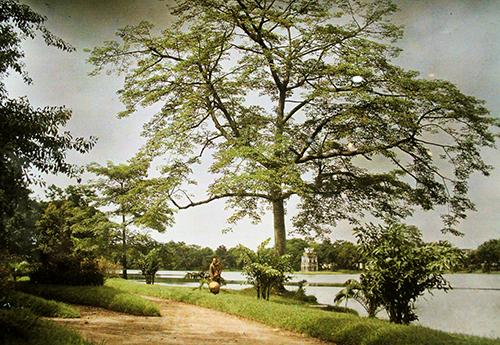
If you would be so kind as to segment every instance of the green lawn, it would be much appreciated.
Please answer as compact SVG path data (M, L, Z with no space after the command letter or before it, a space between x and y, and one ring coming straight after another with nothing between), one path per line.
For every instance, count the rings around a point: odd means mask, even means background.
M5 345L91 345L95 343L84 340L78 333L63 326L58 325L54 322L41 319L37 316L27 309L22 309L14 308L12 309L0 309L0 344Z
M79 318L80 314L78 310L71 306L64 303L46 299L29 294L19 291L10 291L5 297L2 303L7 304L11 308L20 308L29 309L34 314L47 317L72 318Z
M142 316L160 316L160 312L157 305L140 297L109 286L70 286L37 284L32 284L28 282L22 282L17 285L18 289L44 298L51 299L68 303L94 306L125 313Z
M272 296L269 302L258 300L247 291L242 293L235 291L223 291L217 295L210 294L205 290L179 287L153 286L120 279L112 279L107 281L106 286L129 292L169 299L210 308L258 321L271 326L298 332L327 341L331 341L339 345L414 345L421 344L430 345L434 344L457 345L500 345L500 340L448 333L419 326L408 326L392 324L386 321L361 317L346 313L340 313L318 310L303 303L281 297Z

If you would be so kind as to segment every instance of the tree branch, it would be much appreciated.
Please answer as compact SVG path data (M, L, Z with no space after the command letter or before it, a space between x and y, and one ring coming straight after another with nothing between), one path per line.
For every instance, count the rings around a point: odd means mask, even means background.
M191 201L185 205L181 205L175 201L172 195L169 196L170 201L179 209L186 209L197 206L209 203L213 201L225 198L236 197L252 197L263 198L267 200L271 200L271 197L266 194L254 193L226 193L224 194L212 196L204 200L194 202L189 199Z

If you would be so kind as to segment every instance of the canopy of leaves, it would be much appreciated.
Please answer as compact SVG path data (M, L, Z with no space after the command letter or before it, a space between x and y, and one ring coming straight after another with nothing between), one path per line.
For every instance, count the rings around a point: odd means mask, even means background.
M41 204L42 212L36 223L36 230L34 238L36 259L35 264L37 268L31 275L33 281L48 283L58 283L75 285L96 284L103 284L103 276L98 270L96 259L105 252L116 230L117 224L109 221L106 215L90 205L91 197L91 192L88 188L81 186L70 186L64 191L55 187L51 188L50 200Z
M122 223L125 227L131 224L138 226L150 228L162 232L172 221L173 211L168 205L168 194L170 190L168 181L163 178L148 178L148 173L149 163L143 160L133 160L129 163L115 164L109 161L105 167L93 162L88 168L88 171L98 176L98 178L91 182L91 186L97 190L96 206L105 206L111 208L110 213L114 216L118 216L122 217Z
M399 224L393 224L386 227L373 225L362 229L357 229L355 233L357 237L360 250L365 259L364 270L360 277L360 283L367 296L372 296L372 305L381 305L386 309L392 322L407 324L418 319L414 311L414 304L417 298L427 291L434 289L448 290L452 288L442 275L458 264L462 257L462 253L447 242L423 243L421 233L416 227Z
M492 239L481 244L472 254L472 262L478 266L482 267L482 271L489 272L492 270L500 270L500 239Z
M29 193L28 185L35 180L34 170L43 173L62 173L72 176L77 172L75 167L66 162L66 154L68 150L75 150L82 153L89 151L95 142L94 138L87 140L83 138L75 138L68 132L60 131L71 117L71 112L63 107L55 107L33 108L26 98L13 99L9 98L4 81L11 70L21 74L27 84L32 82L24 70L23 59L24 53L20 45L25 38L34 38L36 34L41 35L47 45L67 51L74 51L71 46L49 32L44 25L46 18L32 11L28 6L20 4L14 0L1 0L0 5L0 163L0 246L3 252L6 247L14 245L9 232L11 227L7 224L19 208L26 204Z
M268 202L286 200L293 195L300 197L299 212L294 222L297 231L304 233L325 232L343 218L357 224L367 213L379 218L397 219L410 215L417 206L429 211L437 205L447 205L449 212L443 215L444 230L456 231L455 225L474 205L467 197L469 175L477 171L487 175L490 169L481 158L481 148L494 146L495 137L490 128L496 124L480 100L463 94L452 84L443 80L424 80L417 72L404 70L391 62L399 50L391 44L403 34L401 28L391 23L391 15L398 9L389 1L352 1L191 0L177 2L174 13L178 15L178 22L160 32L147 22L125 27L117 32L118 39L94 49L89 59L96 67L95 72L125 73L125 84L119 92L126 109L121 116L132 114L138 107L161 104L162 108L145 126L144 135L149 140L142 153L147 158L165 156L167 163L163 171L171 177L171 201L180 208L194 206L220 198L230 198L228 206L235 211L231 222L247 215L258 221ZM215 175L206 200L194 201L186 196L185 185L189 183L194 164L207 155L213 161L209 171Z
M111 240L118 225L110 221L104 213L91 206L92 192L84 186L68 186L65 191L55 187L51 187L49 197L51 201L41 202L41 215L36 223L35 245L43 265L45 259L64 261L73 256L80 261L88 259L94 259L108 249L107 245Z

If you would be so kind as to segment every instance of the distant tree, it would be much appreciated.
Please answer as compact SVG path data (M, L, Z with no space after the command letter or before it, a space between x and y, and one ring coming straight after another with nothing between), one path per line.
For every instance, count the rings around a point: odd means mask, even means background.
M350 270L357 269L361 259L357 246L351 242L347 241L337 241L333 244L334 250L333 248L335 258L334 260L336 268L342 269L346 269Z
M344 241L338 240L333 243L328 239L327 239L321 243L314 246L318 256L318 262L321 268L323 266L331 267L331 269L346 269L350 270L357 269L360 262L361 258L356 245L348 241Z
M41 35L46 44L71 53L74 48L50 32L44 25L46 18L32 11L30 7L13 0L1 0L0 5L0 152L0 266L12 254L19 250L20 239L30 237L21 234L26 224L18 226L30 217L29 184L39 180L34 172L49 173L62 173L73 177L79 170L66 161L66 154L70 149L83 153L89 151L94 143L94 139L73 138L69 132L61 130L71 117L71 112L63 107L52 107L36 108L31 105L28 99L24 97L16 99L9 98L4 80L13 71L20 74L26 83L30 84L32 81L24 68L23 59L25 55L22 49L22 40Z
M92 51L89 61L96 66L94 74L104 70L126 74L124 85L119 94L126 108L119 116L129 116L140 106L161 105L161 109L146 125L144 135L148 139L142 153L151 159L165 155L169 157L165 172L178 183L171 186L170 200L181 210L224 198L235 212L229 220L234 221L246 216L257 222L265 210L272 208L275 246L279 254L284 254L286 242L285 215L286 203L292 196L299 198L298 213L294 220L295 231L306 234L329 231L340 219L359 224L367 213L381 219L400 219L410 215L417 206L427 211L441 204L449 212L443 215L444 231L457 232L456 225L474 205L467 197L468 177L477 171L487 175L491 168L482 161L481 147L494 147L495 137L490 128L497 123L480 100L463 94L450 81L421 79L417 72L405 70L391 63L401 50L392 44L402 36L402 29L390 21L397 8L391 1L364 1L178 0L174 12L178 17L171 26L157 31L149 21L127 26L117 32L118 40L108 42ZM201 159L208 156L212 163L208 171L214 176L205 199L193 200L186 195L186 184L192 183L191 174ZM372 160L378 162L376 171L369 168Z
M121 251L122 277L126 279L128 266L127 253L127 241L128 227L132 225L148 228L163 232L172 221L173 211L167 206L168 194L168 184L161 178L147 179L149 164L142 160L132 160L127 164L115 164L109 161L105 167L95 163L89 165L88 171L100 177L90 183L98 191L97 205L111 209L108 213L112 216L120 219L122 231L121 236L122 247Z
M215 251L215 256L218 256L225 268L226 267L227 269L228 265L227 261L228 257L227 248L223 245L218 246Z
M146 284L154 284L156 272L159 270L161 261L160 260L160 252L159 248L155 248L150 251L145 255L143 255L139 261L139 267L142 273L145 277Z
M177 242L171 241L162 245L161 254L162 260L165 260L165 269L180 270L200 270L207 271L210 263L215 253L210 247L203 247L196 245L189 245L183 242Z
M150 252L156 249L161 247L161 244L152 238L150 234L137 231L129 231L127 238L127 257L128 265L133 268L139 268L141 264L141 260ZM114 260L117 262L121 262L123 253L122 252L122 236L121 231L118 235L118 240L114 245L113 249L114 253Z
M193 262L188 269L197 269L205 271L208 270L210 264L215 254L213 250L214 249L212 249L208 247L203 247L193 246L195 250L193 250L193 255L194 259Z
M498 270L500 269L500 239L492 239L481 244L473 253L473 260L480 266L484 272L489 272L493 269Z
M335 269L335 257L334 248L332 243L329 238L315 245L315 251L318 256L318 261L319 269L324 269L326 268L331 269Z
M253 251L247 247L244 246L240 244L234 247L233 247L228 250L228 256L232 258L231 260L234 262L234 266L230 268L232 268L241 270L245 267L246 261L249 256Z
M371 304L376 306L381 305L386 309L391 322L407 324L418 319L414 309L415 300L426 291L433 289L449 290L451 287L444 277L444 273L452 269L460 261L462 253L447 242L423 243L421 233L416 227L399 224L393 224L387 227L381 226L371 226L355 231L362 254L365 260L365 266L360 278L361 290L369 293Z
M297 238L293 238L286 241L286 252L290 257L291 264L293 270L297 271L301 271L301 258L304 252L305 248L309 247L309 243L302 239Z

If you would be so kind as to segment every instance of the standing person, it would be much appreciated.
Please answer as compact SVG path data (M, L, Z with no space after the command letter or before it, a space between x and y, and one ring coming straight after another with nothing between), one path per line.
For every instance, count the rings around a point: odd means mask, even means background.
M214 257L210 265L209 270L210 281L214 281L218 283L219 284L221 283L221 279L222 265L218 257Z
M209 290L214 294L218 294L220 290L221 278L222 265L218 257L214 257L210 265L209 270Z

